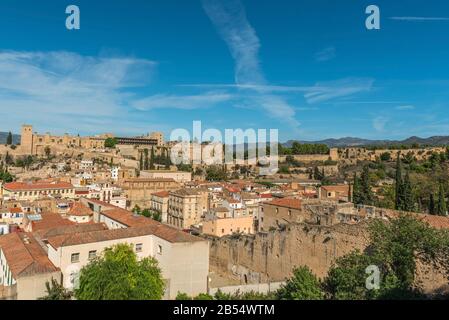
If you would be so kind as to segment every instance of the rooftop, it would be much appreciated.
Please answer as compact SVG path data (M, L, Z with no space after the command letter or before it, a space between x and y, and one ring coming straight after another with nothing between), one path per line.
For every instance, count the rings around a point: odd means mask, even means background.
M68 214L71 216L91 216L93 215L93 211L89 208L86 206L85 206L79 202L75 202L70 210Z
M39 273L48 273L60 270L54 266L48 258L47 254L32 235L27 233L11 233L0 237L0 249L4 254L8 262L9 267L13 275L16 279L20 276L24 276Z
M73 188L72 184L65 182L44 183L42 182L29 183L25 182L10 182L12 183L7 183L3 185L3 188L9 191L17 191L40 190L63 189Z
M301 209L301 201L297 199L287 198L283 198L281 199L277 199L272 201L266 202L264 204L276 206L285 207L293 209Z

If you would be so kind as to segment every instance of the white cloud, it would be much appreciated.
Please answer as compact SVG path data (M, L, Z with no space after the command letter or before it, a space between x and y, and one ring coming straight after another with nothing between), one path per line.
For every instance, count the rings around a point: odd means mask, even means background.
M356 94L361 92L365 92L370 91L373 85L374 80L369 78L347 78L334 81L320 82L315 85L315 87L310 90L304 96L307 102L312 104L314 103L318 103L333 99Z
M133 95L131 88L148 84L157 64L149 60L126 57L91 57L69 52L34 52L0 51L0 125L10 124L11 118L21 122L26 121L38 121L48 127L64 126L68 129L72 128L76 129L81 126L77 118L82 116L112 118L116 117L120 122L123 118L121 113L126 112L126 103ZM101 129L93 124L92 129Z
M395 107L396 110L402 110L400 111L407 110L412 110L416 108L412 105L402 105L400 106Z
M211 107L223 102L231 100L233 96L227 93L207 92L207 93L195 95L172 95L160 94L133 101L132 106L137 109L144 111L159 108L165 108L186 109L186 110Z
M435 21L448 21L449 19L449 17L426 17L400 16L396 16L394 17L390 17L391 20L416 22Z
M315 60L319 62L323 62L331 60L335 58L336 56L336 51L335 47L328 47L320 51L315 54Z
M257 89L258 86L267 86L268 84L264 76L260 66L259 57L260 42L255 31L247 19L245 10L242 4L239 0L203 0L203 6L206 13L227 45L235 62L235 83L239 86L246 86L246 89L253 89L260 95L254 99L254 102L261 106L270 116L286 122L294 128L298 127L299 123L295 118L295 111L294 107L289 105L282 97L272 95Z
M379 132L383 132L385 129L385 127L389 120L388 118L382 116L378 116L372 120L372 124L374 129Z

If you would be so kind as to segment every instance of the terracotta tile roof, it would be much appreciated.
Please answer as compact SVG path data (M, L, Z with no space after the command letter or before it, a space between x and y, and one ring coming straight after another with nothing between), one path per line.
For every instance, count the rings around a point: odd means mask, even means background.
M38 190L63 189L73 188L73 185L69 183L65 182L47 183L38 182L34 183L16 182L10 182L12 183L7 183L3 185L3 188L10 191L17 191Z
M424 214L421 218L419 214L418 218L419 218L426 222L431 226L438 229L449 229L449 217L432 215Z
M118 209L104 211L101 214L112 219L117 222L128 226L128 230L137 228L148 227L151 233L157 236L170 242L183 242L202 241L203 239L191 235L180 230L143 216L136 215L131 212L120 208L116 208Z
M85 206L81 203L79 202L75 202L69 212L68 215L73 216L93 216L93 211L89 208Z
M22 209L18 207L13 208L15 207L9 209L10 214L11 213L22 213Z
M198 189L193 189L183 188L185 189L174 190L176 191L171 191L170 194L178 196L194 196L199 195L199 193Z
M172 178L132 178L124 180L125 183L129 183L129 182L133 183L144 182L177 182Z
M47 254L32 235L27 233L20 234L18 233L11 233L11 234L0 236L0 247L6 258L9 267L15 279L21 276L31 275L35 274L55 272L60 270L54 266L48 258Z
M169 192L167 191L159 191L161 192L156 192L152 194L152 195L163 198L168 197L169 197Z
M427 223L432 227L436 228L437 229L449 229L449 217L445 216L441 216L426 214L419 213L405 212L405 213L405 214L409 214L413 216L418 219ZM404 212L393 210L384 210L383 212L390 218L395 218L399 217L400 214Z
M43 220L37 221L32 221L32 229L33 233L35 231L49 229L59 227L61 226L74 225L75 223L67 219L62 218L60 214L56 213L43 213L42 215L41 213L42 219Z
M103 223L94 223L90 224L79 224L63 226L58 227L49 229L42 229L32 233L37 239L46 239L50 237L69 234L78 233L97 231L104 230L108 230L107 226Z
M61 247L77 245L89 243L108 241L112 240L132 238L148 235L154 235L172 243L183 242L205 241L203 238L196 237L174 228L166 226L162 224L157 223L155 224L141 227L125 228L78 233L74 233L54 236L48 238L47 240L50 245L56 249Z
M329 191L341 192L348 193L349 189L349 185L326 185L328 186L324 186L320 187L324 190Z
M136 215L133 213L127 210L116 207L116 208L104 211L103 210L101 214L107 217L128 227L136 227L148 225L152 225L159 222L140 215Z
M269 202L265 202L264 204L269 205L284 207L295 209L301 209L301 202L299 199L283 198L281 199L277 199Z

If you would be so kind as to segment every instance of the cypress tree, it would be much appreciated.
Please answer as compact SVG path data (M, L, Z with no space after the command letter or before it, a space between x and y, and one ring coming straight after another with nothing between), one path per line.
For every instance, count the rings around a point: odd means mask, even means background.
M403 193L402 188L403 190L402 173L402 166L400 158L400 152L398 152L396 164L396 173L395 200L395 209L398 210L402 210L403 204Z
M8 145L12 145L13 143L12 133L10 132L9 132L7 137L6 144Z
M352 200L355 205L362 203L360 201L360 189L359 178L357 177L357 173L354 173L354 178L352 190Z
M144 166L143 159L143 153L140 153L140 154L139 169L141 170L145 169L142 167Z
M361 203L367 205L372 205L374 201L374 197L371 188L370 180L369 175L369 170L368 166L364 166L361 177Z
M151 151L150 163L149 166L150 170L154 170L155 169L154 162L154 149L152 146Z
M149 149L144 149L144 170L148 170L149 168L148 150Z
M445 199L445 195L443 186L440 182L439 190L438 201L436 213L441 216L445 216L447 212L447 208Z
M402 210L407 211L413 211L414 209L414 202L412 188L410 180L409 174L407 171L405 178L403 182L402 190L403 196L402 194L403 201L402 206Z
M170 169L171 161L169 156L169 152L167 147L165 150L165 169Z
M436 213L435 210L435 203L434 194L432 193L430 194L429 203L429 214L434 215Z

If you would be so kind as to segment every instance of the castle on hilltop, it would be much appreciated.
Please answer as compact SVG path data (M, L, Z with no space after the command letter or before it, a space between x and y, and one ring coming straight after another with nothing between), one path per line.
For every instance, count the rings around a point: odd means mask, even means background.
M44 134L40 134L33 132L33 127L30 125L23 125L21 131L21 139L20 150L22 154L40 155L45 154L45 150L49 147L52 152L60 151L69 148L99 149L105 148L105 141L108 135L104 135L96 137L88 137L72 136L68 134L61 136L55 136L48 133Z

